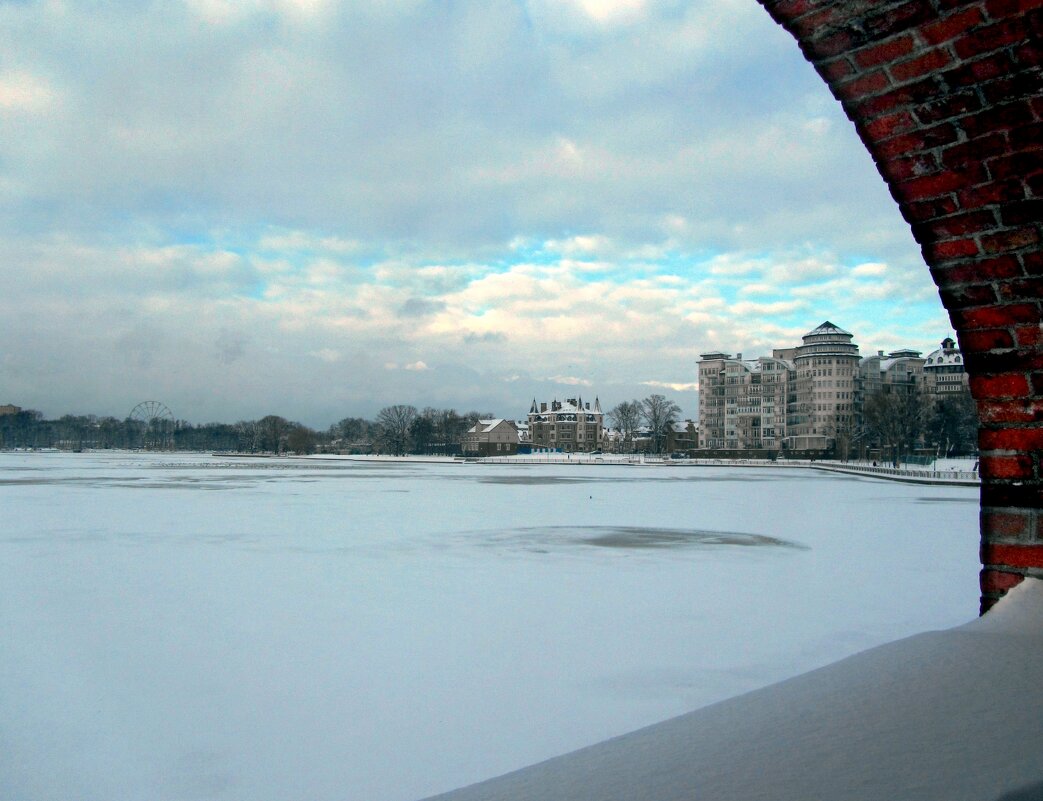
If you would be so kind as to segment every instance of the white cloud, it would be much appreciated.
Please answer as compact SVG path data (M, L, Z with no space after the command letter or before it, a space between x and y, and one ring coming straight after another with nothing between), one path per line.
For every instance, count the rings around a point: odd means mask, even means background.
M856 265L851 269L851 273L856 276L877 276L884 275L888 270L888 265L880 262L867 262Z
M310 352L310 355L327 363L334 363L339 362L342 358L342 354L336 350L328 348L324 348L319 350Z
M698 382L668 382L649 380L647 381L641 381L642 385L659 388L672 390L677 392L694 391L698 390Z
M579 386L588 387L593 385L593 382L589 379L581 377L562 375L548 377L548 380L558 384L561 384L571 386Z
M58 95L47 80L38 75L23 71L0 73L0 111L14 111L39 112L47 109L57 102Z
M420 360L404 365L404 369L408 371L419 372L426 371L430 369L424 361Z

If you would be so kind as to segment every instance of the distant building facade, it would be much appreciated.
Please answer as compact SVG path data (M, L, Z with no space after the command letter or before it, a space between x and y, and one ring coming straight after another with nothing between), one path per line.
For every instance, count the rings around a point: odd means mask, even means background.
M21 407L9 404L4 405L0 405L0 416L11 415L17 414L22 411Z
M697 436L699 447L723 449L777 449L787 435L787 407L792 386L793 362L774 357L763 357L753 360L743 360L741 353L734 356L717 351L702 354L699 366L699 416L701 432Z
M969 392L969 379L964 366L961 353L952 339L947 337L942 342L940 348L929 354L923 365L923 371L928 392L938 398L947 397L960 392Z
M565 452L591 452L601 448L604 430L603 421L604 416L597 397L592 408L590 403L584 403L581 398L571 398L563 401L537 402L533 400L528 416L529 436L533 450L547 449Z
M519 434L514 422L502 419L490 419L480 420L465 433L462 444L462 450L465 455L478 456L505 456L518 454Z
M924 359L918 350L902 349L862 358L851 334L828 320L803 336L800 346L774 350L772 356L749 360L717 350L701 354L699 362L699 448L731 450L822 450L857 439L863 423L862 413L866 399L880 393L920 393L936 398L968 388L961 355L952 339L944 339L941 347Z

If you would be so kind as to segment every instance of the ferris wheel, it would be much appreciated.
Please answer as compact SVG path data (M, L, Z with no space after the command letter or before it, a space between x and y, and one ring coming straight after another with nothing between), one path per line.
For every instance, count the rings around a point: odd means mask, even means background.
M167 449L173 446L175 419L169 408L164 404L158 401L151 400L139 403L130 412L128 419L140 425L140 430L136 436L140 438L140 446L148 450L159 449Z
M139 403L132 409L129 415L129 419L143 423L147 428L153 428L155 423L165 421L174 422L174 416L168 407L164 404L158 401L151 400Z

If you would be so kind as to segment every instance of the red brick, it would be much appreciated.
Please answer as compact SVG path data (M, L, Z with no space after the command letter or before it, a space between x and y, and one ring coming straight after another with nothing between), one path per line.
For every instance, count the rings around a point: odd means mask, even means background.
M884 70L875 70L843 83L836 85L833 90L835 96L841 101L853 101L880 93L891 87L891 82Z
M980 412L981 422L986 425L1001 424L1034 423L1043 421L1043 400L1024 400L1004 401L990 400Z
M922 222L952 214L959 210L959 206L953 198L952 194L929 200L903 204L899 207L904 219L911 224Z
M979 211L966 212L935 220L928 224L929 231L938 239L957 237L962 237L983 231L994 229L997 223L995 215L990 211Z
M1022 13L1043 7L1043 0L987 0L985 7L990 17L995 18L1005 17Z
M961 62L959 66L945 72L940 76L950 88L973 86L978 83L1000 77L1017 70L1017 66L1010 54L1005 51L1000 52L969 62Z
M980 27L957 38L952 43L958 58L967 59L1020 42L1024 38L1025 33L1021 25L1015 20L1005 20L998 23L984 27Z
M1012 49L1013 58L1018 65L1025 68L1039 67L1043 63L1043 49L1036 44L1027 42Z
M1005 226L1016 226L1036 224L1043 222L1043 198L1008 202L1000 208L1000 218Z
M1019 346L1028 347L1038 347L1043 345L1043 323L1035 326L1020 326L1015 329L1015 337Z
M875 40L900 33L913 27L919 27L927 22L936 18L936 12L929 4L918 0L913 0L898 6L888 5L877 14L867 13L862 15L858 22L866 37ZM839 4L858 8L858 3Z
M1020 584L1025 578L1023 574L992 570L982 570L980 576L980 588L983 593L994 592L1005 592Z
M799 39L812 39L824 29L837 26L837 24L843 22L850 14L845 14L842 7L838 5L826 5L822 7L810 9L805 13L788 21L787 28Z
M923 26L920 32L924 39L930 44L939 44L947 41L983 23L984 19L979 9L971 8L965 11L950 15L936 22Z
M946 50L939 48L907 60L889 66L888 70L893 78L898 82L902 82L934 72L952 63L952 57Z
M1026 539L1029 534L1029 516L1023 513L989 510L983 510L980 516L982 531L994 539Z
M923 247L926 259L929 263L933 263L970 256L976 255L980 252L978 243L972 238L967 238L937 243L926 243Z
M857 41L855 35L848 31L843 30L812 40L803 40L802 47L806 54L810 55L812 61L819 61L845 54L853 48Z
M1005 282L998 285L1000 298L1006 302L1043 298L1043 276Z
M920 80L914 83L910 83L883 93L874 95L850 104L851 110L863 119L868 119L893 112L902 108L929 104L938 94L939 86L930 78Z
M772 2L766 5L774 17L790 20L795 19L803 14L807 13L817 7L817 0L777 0L777 2Z
M899 184L895 188L903 200L907 201L924 200L943 195L959 190L968 185L972 185L985 182L986 176L984 170L980 164L968 163L962 171L955 169L935 175L917 177Z
M1043 121L1013 128L1006 133L1013 153L1014 152L1028 151L1038 149L1043 141Z
M994 304L997 299L995 290L989 285L967 285L959 288L941 290L940 295L943 304L947 310L963 309Z
M874 149L876 153L886 158L902 155L915 153L954 143L959 137L959 132L955 126L950 123L944 123L914 132L892 137L877 143Z
M856 64L863 69L894 61L913 52L915 48L915 41L911 35L907 34L880 44L876 44L856 51L853 55Z
M1035 477L1035 472L1033 459L1027 455L1022 454L1013 456L981 456L979 469L982 479L1019 480L1029 480Z
M1006 135L1001 132L995 132L946 148L942 152L942 163L947 167L957 169L968 163L979 164L987 159L1002 156L1008 153L1009 145Z
M959 119L955 122L964 132L969 139L975 139L988 133L996 131L1005 131L1015 127L1027 125L1036 121L1036 116L1030 104L1022 99L995 105L976 113Z
M1032 173L1043 172L1043 150L1032 152L1024 152L990 159L986 165L993 180L1002 180L1010 178L1023 178Z
M1006 327L1006 326L1038 322L1040 313L1038 308L1035 304L1023 303L1024 304L1002 305L978 309L963 310L957 313L953 321L961 332L980 329Z
M1043 429L1037 428L1004 428L1002 429L984 429L980 432L979 443L981 451L999 451L1026 452L1039 451L1043 446Z
M1043 373L1036 373L1031 376L1032 384L1033 394L1037 396L1043 396Z
M953 119L971 113L979 112L982 108L981 100L976 91L968 90L945 95L936 100L925 102L916 110L916 115L922 124L929 125L945 120Z
M1020 181L1011 180L1002 182L993 182L961 190L956 195L960 207L964 209L978 208L982 206L1011 203L1025 198L1025 190Z
M969 377L975 398L987 398L1026 397L1029 392L1029 383L1026 375L1019 373L991 375L978 375ZM1041 438L1039 442L1043 443L1043 431L1040 431Z
M845 56L834 60L817 65L817 69L821 77L828 83L832 84L849 77L855 74L856 70L852 64Z
M988 104L998 104L1010 101L1015 98L1031 98L1040 93L1040 79L1037 70L1030 70L1019 71L989 82L982 83L979 88L980 93Z
M901 182L922 176L938 174L940 167L936 158L931 153L924 153L913 156L898 158L879 163L881 174L890 182Z
M936 268L932 266L931 271L938 286L982 282L1012 278L1023 275L1022 266L1017 257L1004 255L985 259L969 261Z
M1000 565L1014 567L1043 567L1043 545L1025 544L986 543L982 547L982 564L989 565Z
M863 133L863 137L869 141L873 141L912 131L918 128L919 124L908 111L901 111L894 114L883 116L866 123L860 120L859 126Z
M1014 346L1014 340L1012 334L1006 329L988 329L984 330L964 332L961 338L961 348L965 351L973 350L977 351L1010 348Z
M1024 270L1026 275L1039 275L1043 274L1043 251L1037 250L1019 253L1018 258Z
M1032 246L1040 243L1040 233L1038 229L1033 227L1024 227L981 237L982 251L987 254L994 254Z

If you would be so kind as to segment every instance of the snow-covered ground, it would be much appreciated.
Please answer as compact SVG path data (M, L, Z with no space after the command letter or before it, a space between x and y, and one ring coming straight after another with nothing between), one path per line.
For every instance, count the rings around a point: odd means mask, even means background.
M1043 581L1030 578L1016 588L983 618L946 631L921 634L872 649L827 667L430 801L692 801L807 801L813 799L843 801L1038 801L1043 797L1043 691L1038 676L1043 658Z
M505 465L213 458L199 455L0 453L0 798L12 801L215 798L260 801L302 798L407 801L494 776L795 675L893 639L971 621L977 611L977 489L960 487L924 487L804 470L551 465Z

